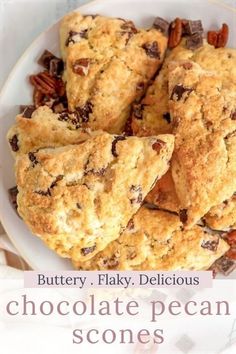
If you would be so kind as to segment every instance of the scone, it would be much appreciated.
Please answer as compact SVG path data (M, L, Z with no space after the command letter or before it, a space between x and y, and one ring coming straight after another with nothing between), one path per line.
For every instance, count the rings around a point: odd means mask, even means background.
M204 69L216 71L221 77L223 81L228 88L236 89L236 50L228 48L216 48L206 43L201 47L195 50L190 50L186 48L186 39L183 39L180 45L169 53L159 74L152 85L148 90L146 95L142 102L142 114L140 114L139 106L136 106L137 118L133 112L132 121L132 125L134 133L139 136L148 136L148 135L172 132L173 130L168 104L168 66L171 61L185 60L189 59L201 65ZM167 171L167 176L163 176L157 183L152 192L148 194L147 201L158 206L159 208L174 211L179 211L180 207L178 198L176 194L175 187L171 177L171 171ZM231 199L216 207L214 207L205 218L209 227L220 229L227 229L232 227L236 222L236 214L233 210L233 203Z
M213 70L217 71L219 75L222 75L222 79L226 84L232 88L236 86L236 50L228 48L216 48L204 42L203 46L195 50L188 49L186 45L187 38L184 38L178 46L171 51L168 52L162 68L153 83L148 89L146 94L141 103L134 106L132 117L132 130L135 135L142 136L154 135L172 132L172 127L171 118L169 113L168 100L168 66L171 61L186 60L190 60L197 63L207 70Z
M178 215L180 208L180 202L175 189L175 185L172 177L171 168L170 168L164 176L159 180L157 182L154 187L148 194L145 199L146 202L155 206L162 210L165 210L177 213Z
M16 179L19 192L17 197L18 211L21 216L33 233L42 238L48 246L64 257L69 257L77 261L84 261L90 258L103 249L123 232L128 222L138 209L155 182L159 178L167 171L174 146L174 138L171 134L145 138L116 136L103 133L80 144L52 149L42 149L35 153L19 156L16 161Z
M78 121L76 113L69 114L65 112L55 114L48 106L43 106L35 110L30 117L21 114L17 115L15 124L8 130L7 139L12 152L15 157L21 154L23 154L43 148L48 147L56 147L71 144L77 144L89 138L90 136L96 134L87 129L81 128L81 127Z
M76 111L80 117L80 121L85 127L89 127L94 130L100 129L117 134L122 132L129 117L132 103L137 99L141 98L149 81L154 75L162 63L167 45L167 36L155 27L148 30L137 29L131 21L99 16L82 16L78 13L74 13L65 17L61 25L61 48L66 64L66 73L64 77L66 81L66 89L69 107L70 111Z
M236 229L236 195L234 194L230 199L226 200L222 203L221 204L214 207L208 212L204 218L205 221L208 226L213 229L219 230L223 230Z
M211 235L206 232L200 226L195 226L191 229L187 231L182 231L182 224L177 216L167 212L148 209L143 205L129 223L125 232L116 240L110 243L103 251L98 253L95 257L85 262L74 262L75 268L86 270L187 270L204 270L209 268L215 260L222 256L229 248L226 242L221 239L218 235Z
M169 107L174 126L175 138L175 149L172 161L172 172L177 194L181 204L181 219L190 228L213 207L230 198L236 190L236 122L235 118L236 106L236 92L228 81L216 72L206 71L194 62L188 61L181 63L173 63L169 67Z

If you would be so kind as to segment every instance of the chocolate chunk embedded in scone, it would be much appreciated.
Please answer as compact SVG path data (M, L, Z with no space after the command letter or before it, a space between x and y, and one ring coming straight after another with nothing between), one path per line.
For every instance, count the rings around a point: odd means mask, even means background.
M199 226L195 226L190 230L186 231L182 231L182 225L177 216L164 211L148 209L143 205L132 219L132 228L128 227L122 235L116 240L110 243L107 247L92 258L85 262L74 262L74 268L88 270L188 270L201 270L208 269L216 259L220 258L229 248L226 242L216 235L211 235L207 233Z
M91 133L88 129L87 131L81 128L81 122L75 114L69 114L65 112L56 114L47 106L41 106L30 115L25 116L25 109L22 114L17 115L15 125L12 126L8 132L7 137L11 150L14 156L27 153L36 150L47 147L53 147L62 146L70 144L76 144L85 140L95 133Z
M236 55L236 49L222 48L216 49L212 46L205 43L206 42L197 43L197 38L193 37L185 37L179 45L168 53L162 68L154 81L148 89L146 95L139 105L136 105L133 110L132 119L132 129L134 134L140 136L145 136L166 133L171 133L173 130L173 124L169 113L168 100L168 66L171 61L188 60L188 59L201 65L204 69L217 71L222 77L223 81L227 82L227 85L233 87L236 83L236 73L235 69ZM195 40L195 48L193 46ZM196 25L190 25L193 27ZM185 63L186 71L187 68Z
M202 69L198 64L191 62L192 67L187 70L181 62L173 62L169 67L169 107L172 119L175 124L175 150L172 161L172 173L178 197L184 214L185 224L190 228L213 207L223 202L232 196L236 189L236 122L231 119L231 113L234 109L236 100L236 91L232 87L232 82L230 82L220 74ZM187 96L184 94L176 100L171 99L176 86L186 87L190 90Z
M16 159L16 176L19 193L17 199L19 213L32 232L46 242L49 247L64 257L71 258L75 261L84 261L92 257L120 235L126 227L129 221L136 212L158 176L159 178L167 171L174 146L174 138L171 134L145 138L129 137L120 140L115 136L105 133L93 137L78 145L70 145L65 147L42 149L33 154L21 155ZM158 139L164 142L159 152L153 150L152 145ZM113 144L116 139L115 154Z
M61 44L63 56L66 63L66 70L64 78L67 83L66 87L69 109L79 113L88 102L92 107L84 122L84 127L88 127L94 130L101 129L116 134L123 132L126 122L129 117L132 103L136 100L141 98L149 81L154 75L162 63L167 45L167 38L161 31L154 27L149 30L137 29L132 22L114 18L84 16L76 13L66 16L61 25ZM65 33L69 33L70 38L70 31L79 33L86 30L86 38L80 38L77 34L75 39L65 47Z

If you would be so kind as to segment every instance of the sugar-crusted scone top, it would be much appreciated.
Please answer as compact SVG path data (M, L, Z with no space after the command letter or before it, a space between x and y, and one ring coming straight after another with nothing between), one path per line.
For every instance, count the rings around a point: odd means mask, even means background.
M227 81L227 85L232 87L232 88L236 86L236 50L229 48L216 48L213 46L206 43L201 47L195 50L186 49L186 39L183 39L177 47L167 53L163 66L153 83L148 89L146 94L140 104L136 105L133 111L132 122L133 131L135 135L142 136L161 134L172 133L173 129L169 112L168 99L168 66L171 61L190 60L199 64L203 69L216 71L221 76L223 81Z
M19 192L18 197L18 211L33 233L39 236L53 249L65 257L70 257L76 261L83 261L93 256L122 233L131 217L140 207L143 200L155 182L159 178L167 171L174 146L174 137L170 135L163 135L156 137L141 138L135 137L114 136L104 133L78 145L52 149L45 149L19 157L16 162L16 175Z
M157 210L150 210L143 205L129 223L125 232L116 240L110 243L106 248L91 259L85 262L73 262L76 268L87 270L180 270L201 270L208 269L214 261L224 254L229 248L225 241L221 240L218 235L211 235L199 226L194 226L190 231L182 230L182 224L177 216L168 212Z
M231 84L215 72L210 72L202 69L198 64L190 62L170 64L169 81L169 107L175 129L176 143L172 163L172 171L177 193L181 203L182 213L184 220L189 226L195 223L213 207L230 198L236 189L236 122L235 118L236 110L236 93Z
M77 116L72 113L70 114L66 112L59 113L55 113L47 106L42 106L33 112L30 118L26 117L22 114L17 115L15 124L9 129L7 136L7 140L10 146L10 148L14 156L27 153L31 151L35 151L42 148L64 146L70 144L76 144L85 140L95 134L99 134L99 131L92 133L89 129L85 129L81 127L77 119Z
M154 27L149 30L137 29L131 21L99 16L82 16L78 13L74 13L65 17L61 25L61 48L66 65L65 81L69 107L72 111L76 110L82 123L92 129L102 129L112 133L121 133L130 114L132 102L142 96L149 80L153 77L163 60L167 44L167 37Z

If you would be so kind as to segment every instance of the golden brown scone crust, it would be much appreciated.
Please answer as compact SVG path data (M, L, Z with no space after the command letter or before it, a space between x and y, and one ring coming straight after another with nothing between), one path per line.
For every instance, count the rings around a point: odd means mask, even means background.
M80 114L82 123L93 130L102 129L111 133L119 133L123 131L126 122L130 114L131 104L142 96L148 83L162 63L167 44L167 39L161 32L154 28L148 30L136 29L132 22L119 19L97 16L93 18L89 16L81 17L80 13L74 13L65 17L61 25L61 45L63 56L66 61L66 69L65 80L67 81L66 88L69 106L72 111L77 110ZM76 33L82 33L82 35L75 35L69 43L67 38L71 39L69 32Z
M185 39L183 39L180 45L166 55L167 57L164 62L163 67L153 83L148 89L145 97L141 103L142 107L140 116L138 120L133 113L132 120L132 125L134 133L139 136L146 136L155 134L168 133L173 132L173 127L171 122L171 118L169 114L168 99L168 66L171 61L187 60L189 59L197 63L204 69L216 71L221 77L226 86L235 90L236 86L236 50L228 48L220 48L216 49L210 45L204 42L204 46L194 51L187 49L185 45ZM169 170L167 178L165 176L157 182L157 184L153 190L148 196L148 202L155 204L160 208L166 209L174 211L178 211L180 207L178 199L176 195L174 183L171 188L171 181L169 177L171 173ZM234 218L234 214L231 201L228 206L223 208L220 204L217 212L214 208L206 218L210 224L209 226L220 228L230 227L235 224ZM138 109L138 115L140 112Z
M172 63L169 67L169 107L175 129L175 149L172 161L172 174L175 184L177 194L181 203L181 207L184 211L186 223L189 227L193 225L213 207L221 203L232 196L236 189L236 121L233 117L236 113L236 92L231 85L227 85L228 80L223 79L218 73L204 70L196 63L188 61L181 63Z
M226 200L222 203L221 204L214 207L208 212L204 218L208 226L213 229L220 230L236 229L236 195L233 195L230 199Z
M54 113L48 106L43 106L35 110L31 118L25 118L22 114L16 116L16 123L12 126L8 132L7 137L8 142L12 140L16 135L18 150L13 152L11 146L10 147L12 152L15 157L21 154L23 154L43 148L50 147L57 147L72 144L77 144L88 139L93 133L88 129L81 128L74 114L63 113L59 114Z
M169 114L168 99L168 66L171 61L188 60L196 62L203 68L207 70L215 70L218 74L222 76L222 80L228 84L226 86L234 88L236 85L236 50L228 48L216 48L206 43L201 47L194 51L186 48L185 39L179 45L171 51L167 53L163 66L153 83L148 89L144 98L138 111L138 119L133 113L132 120L132 126L134 134L140 136L156 135L159 134L172 133L172 126Z
M103 251L98 253L95 257L85 262L73 262L76 268L87 270L191 270L204 270L209 268L213 262L226 252L229 248L226 242L221 239L216 235L211 235L207 233L199 226L194 226L191 230L185 231L182 230L182 225L177 216L167 212L147 209L145 206L142 206L129 224L125 232L116 240L110 243Z
M64 257L70 257L76 261L83 261L89 259L115 239L122 233L131 217L136 213L146 195L151 189L157 178L159 178L167 171L174 146L174 137L170 135L163 135L146 138L115 136L106 133L91 138L82 144L52 149L43 149L33 154L19 156L16 162L16 179L19 192L17 200L19 213L33 233L43 239L49 247Z
M177 194L175 190L175 185L172 177L171 168L170 168L164 176L159 180L157 182L154 187L148 194L145 199L146 202L154 205L161 209L178 213L180 208L180 203Z

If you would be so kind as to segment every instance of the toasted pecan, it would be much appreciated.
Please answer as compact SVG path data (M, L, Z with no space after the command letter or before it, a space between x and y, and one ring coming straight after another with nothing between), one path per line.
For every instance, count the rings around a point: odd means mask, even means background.
M229 33L229 29L227 24L223 23L223 24L220 30L218 31L208 31L207 38L208 43L216 48L221 48L226 46L228 39Z
M176 18L171 24L170 26L170 30L168 46L171 49L176 47L180 42L182 37L183 31L182 21L180 18Z

